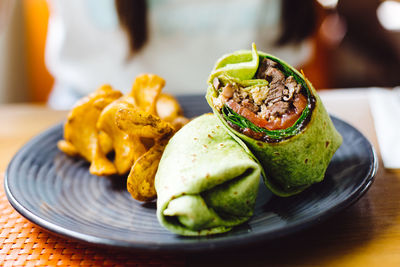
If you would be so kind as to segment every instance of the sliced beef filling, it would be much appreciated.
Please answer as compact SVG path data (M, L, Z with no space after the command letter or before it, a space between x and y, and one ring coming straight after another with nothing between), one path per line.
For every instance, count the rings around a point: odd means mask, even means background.
M258 115L268 120L275 117L281 117L285 114L290 113L295 107L294 103L299 94L301 89L301 85L297 83L293 76L286 77L279 69L277 63L269 59L264 58L262 62L256 76L259 79L265 79L270 82L270 86L268 94L264 102L266 106L265 107L261 106L262 110Z
M263 59L256 75L257 79L264 79L269 82L269 86L244 88L234 83L226 84L222 89L218 79L214 80L213 84L216 89L220 89L220 94L215 104L221 108L225 103L233 110L240 115L246 118L257 126L270 130L274 130L285 129L293 125L300 116L307 104L307 99L301 92L301 85L297 83L293 76L286 77L279 68L278 63L268 59Z

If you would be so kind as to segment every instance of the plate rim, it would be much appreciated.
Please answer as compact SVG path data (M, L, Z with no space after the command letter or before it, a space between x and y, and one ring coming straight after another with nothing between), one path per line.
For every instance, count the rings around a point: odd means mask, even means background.
M269 241L280 237L287 236L320 223L337 213L352 205L366 193L372 184L378 169L378 158L374 146L359 130L340 118L330 115L331 119L339 121L358 133L369 145L371 152L372 164L369 165L368 173L364 177L362 182L344 199L334 206L321 212L321 213L307 217L298 221L294 224L279 229L256 233L250 232L240 237L241 242L231 242L239 237L232 236L233 238L209 240L205 242L193 243L182 243L156 242L148 241L144 242L133 240L131 242L96 236L75 231L48 221L42 218L31 211L20 203L10 190L9 183L10 172L17 159L27 150L39 140L63 127L63 121L48 128L32 138L21 147L15 154L8 165L4 177L4 190L8 200L11 205L18 213L31 222L43 229L59 236L77 241L99 246L151 252L199 252L232 249ZM183 239L188 238L199 238L197 237L182 237ZM169 234L175 235L173 232Z

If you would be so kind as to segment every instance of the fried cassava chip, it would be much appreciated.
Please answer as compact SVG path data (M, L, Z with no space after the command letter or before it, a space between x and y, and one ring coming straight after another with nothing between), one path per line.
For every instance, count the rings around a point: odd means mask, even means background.
M165 84L165 80L157 75L151 74L142 74L136 78L133 85L131 94L135 100L135 104L139 109L143 111L154 115L157 114L156 107L156 102L159 95L161 91Z
M89 170L92 174L99 175L108 175L115 174L116 170L113 164L107 159L105 154L102 150L99 140L99 132L96 126L97 120L104 108L109 104L120 97L121 97L122 93L113 89L108 85L104 85L93 93L81 99L77 103L68 115L67 121L64 126L64 140L60 141L58 145L59 149L69 155L79 155L81 156L91 163Z
M127 188L133 198L142 201L150 201L156 197L156 193L154 185L154 180L162 154L166 145L169 139L168 137L162 140L159 140L144 154L138 159L132 167L127 180Z
M119 129L131 136L138 136L141 138L149 138L154 140L154 144L149 150L136 160L130 171L127 182L128 191L130 192L133 198L142 201L148 201L156 197L156 192L154 186L154 179L162 153L169 139L175 131L171 124L162 120L158 117L140 110L132 105L126 105L126 107L117 111L116 120Z
M182 126L189 122L189 121L190 120L183 116L183 112L177 100L172 96L171 95L162 93L158 98L156 104L157 115L163 120L171 123L175 129L175 130L179 130Z
M121 99L115 101L106 107L101 114L98 120L97 124L97 128L101 130L108 135L111 141L111 146L115 153L114 164L117 170L118 174L124 174L128 172L131 168L135 161L143 154L147 151L146 147L141 143L139 136L135 135L129 135L118 127L116 118L119 110L125 110L130 108L134 108L132 104L128 103L125 99L121 98Z
M121 175L129 172L127 183L128 190L135 199L142 201L148 201L156 198L156 192L154 186L154 179L162 153L169 139L174 133L178 129L189 121L183 115L182 110L177 100L170 95L160 93L165 84L164 79L154 74L142 74L136 78L130 93L123 95L118 91L113 90L110 85L104 85L95 92L80 100L70 112L64 128L64 140L58 141L58 148L70 156L81 156L90 162L90 173L97 175L108 175L117 174ZM114 151L113 162L105 156Z

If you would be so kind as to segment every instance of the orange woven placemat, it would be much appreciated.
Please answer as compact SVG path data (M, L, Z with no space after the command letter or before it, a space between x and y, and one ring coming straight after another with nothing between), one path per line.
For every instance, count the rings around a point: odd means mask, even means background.
M28 221L12 208L8 201L4 191L3 180L4 176L0 173L0 266L76 266L80 265L93 266L140 266L144 265L149 266L184 266L184 258L173 255L167 255L131 253L129 251L101 248L58 237L44 230Z

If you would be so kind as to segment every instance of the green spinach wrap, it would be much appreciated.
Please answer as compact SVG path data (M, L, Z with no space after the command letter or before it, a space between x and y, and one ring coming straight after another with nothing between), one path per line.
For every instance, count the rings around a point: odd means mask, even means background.
M226 131L215 116L211 114L206 114L195 119L186 125L171 138L162 156L155 179L155 187L158 195L157 204L157 216L160 223L169 230L177 234L191 236L215 234L228 231L234 226L245 222L252 216L259 185L261 170L260 166L249 152L235 141Z
M267 187L275 194L279 196L289 196L299 193L312 184L322 180L331 158L342 142L342 137L336 130L320 99L311 83L298 71L283 61L271 55L264 53L258 53L254 44L251 51L239 51L223 56L216 64L208 80L207 101L224 126L235 139L243 141L261 164L264 181Z

